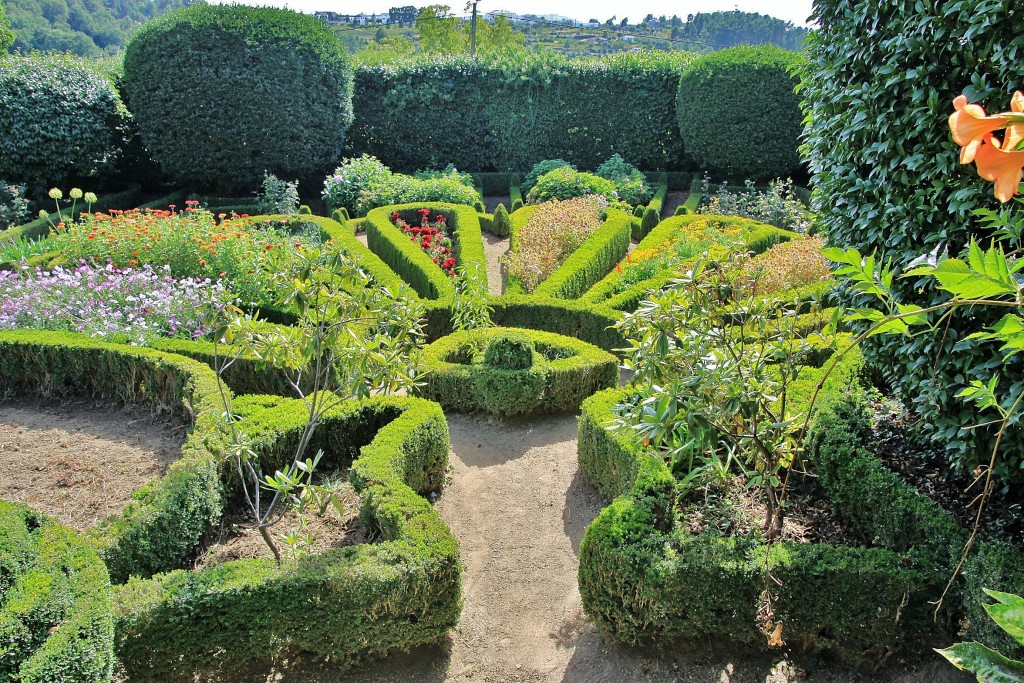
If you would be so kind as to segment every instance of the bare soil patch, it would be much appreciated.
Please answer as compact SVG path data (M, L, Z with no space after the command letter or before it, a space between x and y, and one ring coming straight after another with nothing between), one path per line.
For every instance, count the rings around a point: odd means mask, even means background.
M59 402L31 399L0 403L0 499L24 503L74 529L85 530L107 517L121 512L134 492L148 481L163 474L168 466L180 457L182 444L186 437L186 426L173 418L153 415L138 406L116 407L110 404L89 401Z
M330 549L364 543L371 540L368 531L361 523L359 515L360 498L347 482L348 470L320 474L322 478L336 487L335 497L344 512L331 505L321 513L317 510L308 510L305 516L305 526L301 523L297 513L291 511L272 527L272 534L277 541L283 554L294 552L322 553ZM272 553L257 529L252 526L251 515L242 510L237 510L225 516L216 538L196 562L195 569L204 569L232 560L256 558L273 558ZM297 545L291 546L280 539L292 532L302 539Z

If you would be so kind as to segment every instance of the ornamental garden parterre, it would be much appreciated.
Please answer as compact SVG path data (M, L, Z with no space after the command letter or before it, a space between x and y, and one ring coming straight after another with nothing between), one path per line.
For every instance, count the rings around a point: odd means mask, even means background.
M1024 20L1009 7L991 7L982 24L969 1L943 10L858 8L817 0L818 27L802 54L748 46L707 55L646 53L597 61L428 59L354 69L335 35L311 18L283 10L208 6L186 8L144 25L129 45L117 85L71 57L0 56L0 143L12 145L0 168L0 389L8 397L94 398L137 405L188 425L178 460L125 499L122 513L78 531L23 503L0 501L0 679L17 681L185 681L304 655L350 670L449 637L460 621L466 576L458 538L435 507L450 475L449 417L458 412L525 426L547 414L578 414L578 471L605 503L579 543L578 585L586 615L608 642L669 648L713 642L737 652L872 669L940 651L957 666L1002 682L990 667L1020 672L1024 554L1019 517L1022 303L1018 188L1024 163L1024 106L1008 64ZM915 30L943 36L961 22L985 39L976 46L946 40L934 55L907 37ZM212 539L251 529L260 551L241 559L217 556ZM330 514L352 521L364 535L339 547L316 544ZM851 49L865 25L889 37ZM238 68L210 69L207 48ZM43 122L60 144L33 132ZM992 62L1008 73L979 75Z

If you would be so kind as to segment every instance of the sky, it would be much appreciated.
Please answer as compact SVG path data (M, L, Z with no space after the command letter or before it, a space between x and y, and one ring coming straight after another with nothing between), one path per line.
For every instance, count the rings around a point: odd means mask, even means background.
M797 25L804 25L811 12L811 0L629 0L560 0L556 2L549 0L481 0L478 6L480 12L504 10L521 14L556 14L584 21L595 18L602 22L615 15L619 21L628 16L630 23L639 23L647 14L685 17L698 12L729 11L736 9L770 15L790 21ZM466 0L242 0L242 4L285 6L302 12L331 11L343 14L384 13L391 7L411 4L419 7L429 4L448 4L454 12L462 13Z

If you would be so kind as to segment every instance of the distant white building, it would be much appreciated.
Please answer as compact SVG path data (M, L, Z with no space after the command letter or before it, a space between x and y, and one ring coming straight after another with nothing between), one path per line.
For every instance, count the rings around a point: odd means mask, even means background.
M488 12L483 15L485 19L492 22L499 17L503 17L507 19L512 23L523 23L524 17L516 13L506 10L493 10L495 11Z

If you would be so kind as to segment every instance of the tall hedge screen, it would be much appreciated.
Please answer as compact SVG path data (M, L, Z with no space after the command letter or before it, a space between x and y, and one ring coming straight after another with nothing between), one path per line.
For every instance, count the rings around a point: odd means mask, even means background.
M972 210L997 207L990 183L980 180L972 167L961 166L946 124L955 97L962 93L993 111L1007 110L1012 92L1023 87L1024 10L1018 0L964 0L956 2L922 2L918 0L816 0L814 14L821 28L812 35L802 93L808 125L804 150L816 188L814 204L831 244L876 253L902 271L913 258L936 250L957 254L972 236L986 237ZM1002 390L1016 394L1024 375L1020 359L1005 366L992 346L963 339L987 321L979 311L954 318L949 328L914 338L878 337L866 349L868 357L881 367L919 414L921 428L938 443L949 448L956 464L966 471L989 459L994 430L969 428L996 417L979 415L954 395L971 381L999 371ZM1024 440L1018 427L1004 439L1000 473L1006 478L1024 481ZM904 300L925 304L943 299L917 281L896 279Z
M128 45L124 62L124 91L142 139L157 163L180 183L234 191L256 187L265 170L285 178L323 176L341 156L343 142L352 120L352 74L346 48L327 27L313 17L281 9L234 6L197 5L171 13L144 26Z
M0 56L0 180L28 184L36 200L40 197L39 191L71 181L85 181L109 171L121 147L125 123L125 111L113 84L87 61L66 55L33 53L25 56Z
M691 169L680 140L675 119L675 93L682 68L694 57L688 53L641 52L588 60L532 55L519 61L477 62L464 58L436 58L393 65L360 67L356 72L355 121L349 138L349 154L373 154L398 172L448 165L475 171L522 171L545 159L562 158L584 169L594 169L616 152L643 170Z
M684 147L699 167L717 176L740 181L748 179L765 180L792 175L800 171L799 138L802 131L802 117L795 89L799 79L792 71L799 61L798 53L771 46L741 46L707 54L687 66L680 80L677 107L681 139Z

